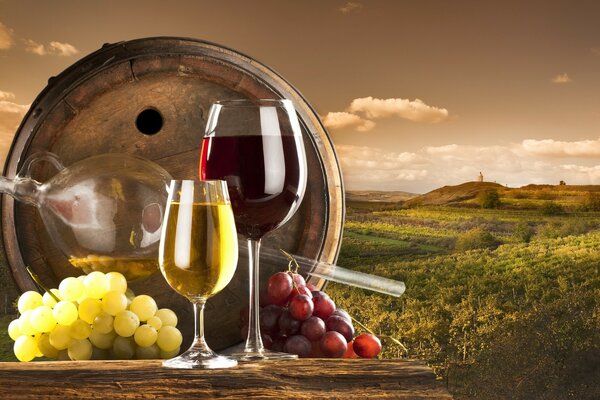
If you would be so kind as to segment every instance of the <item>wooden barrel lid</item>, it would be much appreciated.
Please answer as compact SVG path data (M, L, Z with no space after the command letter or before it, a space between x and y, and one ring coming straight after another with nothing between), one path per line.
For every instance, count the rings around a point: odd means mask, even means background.
M308 181L306 194L300 209L285 226L264 238L263 245L328 262L336 262L341 239L344 211L343 187L339 165L331 142L316 113L298 91L274 71L249 57L222 46L194 39L157 37L105 45L53 78L33 103L17 132L6 161L4 175L13 178L27 157L37 151L49 151L57 154L66 166L89 156L105 153L130 153L153 160L179 179L196 179L200 147L209 107L216 100L243 98L286 98L293 101L301 121L308 162ZM28 264L44 282L53 287L65 277L79 275L80 271L71 266L49 237L35 207L16 203L6 194L2 200L2 238L8 263L16 284L23 291L36 288L25 269ZM207 341L217 349L222 349L240 341L238 322L240 309L247 304L247 260L241 256L235 277L226 289L209 301L207 308ZM134 292L148 294L156 298L159 306L174 308L180 317L186 342L191 340L193 318L190 304L168 287L161 274L131 284ZM51 166L41 163L35 167L33 177L43 182L55 173ZM263 278L287 266L261 262L261 273Z

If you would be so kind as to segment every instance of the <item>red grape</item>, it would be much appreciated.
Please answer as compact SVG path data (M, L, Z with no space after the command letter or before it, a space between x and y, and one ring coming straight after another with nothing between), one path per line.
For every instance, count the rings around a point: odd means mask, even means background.
M307 283L306 286L311 292L314 291L318 291L319 289L314 285L310 283Z
M294 273L292 277L295 286L306 286L306 283L304 278L299 274Z
M320 296L317 297L313 297L313 301L314 305L313 315L317 316L324 320L330 317L335 310L335 303L328 297Z
M326 331L335 331L341 334L345 338L347 342L351 341L354 336L354 329L351 323L350 323L344 318L338 315L332 315L325 321Z
M315 291L311 291L313 298L322 297L324 297L329 298L329 297L325 292L318 290L313 290Z
M323 358L324 356L322 351L321 350L320 345L320 341L311 341L311 352L310 357L315 358Z
M353 346L353 341L349 341L347 345L347 349L344 355L343 354L343 358L358 358L358 357L354 351Z
M277 352L282 352L284 348L284 346L286 342L286 338L280 337L273 339L272 342L270 350Z
M270 350L272 348L273 342L273 341L270 335L266 334L265 334L261 332L261 336L263 344L263 345L265 348Z
M301 334L308 338L309 340L314 341L320 340L323 335L326 331L324 321L317 317L313 316L303 322L300 329Z
M292 279L288 273L282 272L278 272L271 276L268 281L267 292L270 303L273 304L281 305L285 304L287 300L290 295L293 288Z
M296 335L288 338L284 346L284 351L288 353L295 354L302 358L309 357L311 353L312 349L310 341L305 337L301 335Z
M273 333L277 331L278 325L278 320L283 310L280 306L274 305L268 305L260 310L260 325L261 329L268 333Z
M291 293L289 299L290 300L297 296L302 294L307 296L312 299L313 296L310 290L305 286L297 286L293 288Z
M279 325L280 333L285 336L291 336L297 333L300 329L301 321L294 319L288 310L284 310L280 316L278 324Z
M306 295L299 295L291 299L289 306L289 311L293 318L300 321L304 321L312 316L314 306L311 298Z
M359 356L365 358L371 358L377 356L380 352L382 348L380 340L375 336L371 334L367 333L363 333L354 339L353 348L355 353Z
M345 353L347 349L347 342L343 336L339 333L334 331L329 331L324 334L320 341L320 347L322 352L325 357L333 358L337 358L342 357Z
M350 315L344 310L339 308L337 308L333 313L332 315L337 315L344 318L351 324L352 324L352 319Z

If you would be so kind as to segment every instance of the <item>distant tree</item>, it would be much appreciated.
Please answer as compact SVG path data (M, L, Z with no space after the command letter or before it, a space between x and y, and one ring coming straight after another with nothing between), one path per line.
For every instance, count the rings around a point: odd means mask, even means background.
M564 180L560 180L559 185L562 186L566 185L566 182Z
M479 203L482 208L491 209L499 207L501 203L500 200L500 196L497 190L489 190L481 192L478 197L479 199Z

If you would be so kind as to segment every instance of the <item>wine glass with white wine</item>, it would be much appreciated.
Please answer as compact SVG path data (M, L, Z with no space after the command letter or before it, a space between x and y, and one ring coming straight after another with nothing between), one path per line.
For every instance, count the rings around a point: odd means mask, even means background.
M195 338L190 348L178 357L165 361L162 365L172 368L194 369L213 368L226 368L236 366L238 361L214 353L207 344L204 338L204 323L203 314L206 301L219 292L230 282L236 269L238 256L237 234L226 182L220 180L204 181L182 180L172 180L168 190L169 194L159 250L159 263L161 271L170 286L176 291L190 300L194 306L195 326Z

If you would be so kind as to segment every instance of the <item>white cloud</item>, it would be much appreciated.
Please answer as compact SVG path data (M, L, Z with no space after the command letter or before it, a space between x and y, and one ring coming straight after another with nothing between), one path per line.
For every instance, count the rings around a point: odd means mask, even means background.
M361 3L349 1L344 5L340 7L339 8L339 12L340 11L344 14L346 14L360 10L363 6Z
M380 99L369 96L369 97L354 99L349 107L348 111L355 113L364 113L367 118L382 118L395 116L417 122L438 123L444 121L448 116L448 110L444 108L440 108L427 105L422 100L418 99L413 100L397 98Z
M564 74L560 74L552 78L551 80L553 83L562 84L568 83L572 82L572 80L568 75L567 73L562 73Z
M582 157L586 158L591 157L600 157L600 138L593 140L586 140L567 142L569 141L558 141L551 139L536 140L532 139L523 140L521 144L524 151L535 155L549 157Z
M9 28L2 23L0 21L0 50L4 50L8 49L12 47L14 43L13 36L13 30Z
M600 184L600 167L587 157L600 157L600 139L576 142L561 142L550 139L545 140L526 140L521 143L490 146L464 145L453 143L445 145L424 147L414 152L394 152L372 147L342 145L336 146L346 185L351 190L403 190L418 193L422 193L447 185L454 185L476 180L481 171L486 181L495 182L512 187L518 187L530 184L557 184L561 179L570 184ZM578 161L567 164L556 158L557 154L566 157L579 157ZM558 149L539 145L548 143L563 143Z
M357 189L400 190L406 184L417 181L427 175L427 167L428 161L419 154L407 152L398 153L385 151L381 149L363 146L342 145L336 147L347 188L351 190Z
M9 148L15 133L23 117L31 105L21 105L8 100L15 97L13 93L0 91L0 165L3 165Z
M359 131L363 132L371 130L375 127L375 122L360 117L360 116L346 112L330 112L322 118L324 124L327 128L334 129L339 129L343 128L352 127Z
M36 54L42 56L48 55L71 56L76 54L80 52L71 44L54 41L52 41L47 45L41 44L34 41L30 39L24 39L25 46L25 50L31 53Z
M371 130L375 127L376 123L373 119L384 118L397 117L409 120L414 122L435 123L439 123L447 119L449 114L447 109L427 105L422 100L418 99L413 100L397 98L380 99L369 96L367 97L354 99L346 111L338 112L329 112L326 116L322 117L325 126L331 129L354 128L358 131L364 132Z
M14 99L15 97L14 93L10 92L1 91L0 89L0 100L7 100Z

